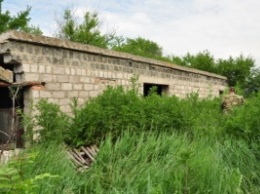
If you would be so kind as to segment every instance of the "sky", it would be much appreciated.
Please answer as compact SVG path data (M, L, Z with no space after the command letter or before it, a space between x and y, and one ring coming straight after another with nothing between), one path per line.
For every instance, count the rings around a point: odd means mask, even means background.
M40 27L45 36L54 36L58 29L57 20L61 19L65 9L71 9L75 10L75 14L79 19L83 17L85 11L97 11L101 22L100 29L102 33L108 33L115 30L117 35L130 38L142 37L154 41L162 47L165 55L183 56L188 53L195 54L207 50L213 55L215 59L226 59L230 56L237 57L242 54L246 57L252 57L255 61L256 66L260 67L260 0L59 0L4 0L2 7L3 11L9 10L13 16L18 12L26 9L27 5L32 7L30 14L32 24Z

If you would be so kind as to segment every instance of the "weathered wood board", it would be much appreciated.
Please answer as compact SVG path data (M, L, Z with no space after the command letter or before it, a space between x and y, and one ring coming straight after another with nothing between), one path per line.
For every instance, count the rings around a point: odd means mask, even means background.
M13 72L9 70L5 69L4 68L0 66L0 82L1 80L4 81L11 83L13 82Z

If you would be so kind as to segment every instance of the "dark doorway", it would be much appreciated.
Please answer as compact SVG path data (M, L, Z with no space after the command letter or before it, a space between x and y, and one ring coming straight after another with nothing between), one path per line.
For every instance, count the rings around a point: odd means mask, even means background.
M19 90L19 92L15 101L15 113L13 114L12 96L8 87L0 87L0 145L2 145L8 143L15 144L16 147L23 147L22 134L23 136L23 129L20 123L21 120L16 113L16 111L19 107L19 109L23 109L24 105L23 104L23 90ZM12 124L12 120L14 117L14 124Z
M158 95L162 96L162 94L166 94L168 90L169 86L167 85L156 84L150 83L144 83L143 88L143 92L144 96L148 96L150 92L152 89L153 88L157 89L155 90Z

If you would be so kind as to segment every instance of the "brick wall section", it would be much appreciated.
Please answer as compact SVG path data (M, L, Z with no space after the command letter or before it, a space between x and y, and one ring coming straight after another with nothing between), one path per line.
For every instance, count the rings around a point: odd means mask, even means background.
M64 111L69 113L70 109L69 103L73 97L77 97L80 103L82 103L91 97L95 97L103 91L107 85L116 85L131 86L130 78L135 74L139 75L140 93L143 93L143 83L148 83L168 85L169 87L167 91L168 95L175 95L179 97L183 97L192 92L198 92L200 97L204 98L210 95L214 96L218 96L220 90L224 90L226 86L226 78L215 74L188 68L178 66L164 62L145 58L123 53L116 52L87 45L75 43L64 40L46 37L34 36L13 31L0 35L0 52L4 57L4 63L14 65L14 71L17 82L22 81L36 81L47 82L44 87L33 86L25 92L25 106L27 107L32 99L36 101L42 98L48 98L50 102L58 103Z

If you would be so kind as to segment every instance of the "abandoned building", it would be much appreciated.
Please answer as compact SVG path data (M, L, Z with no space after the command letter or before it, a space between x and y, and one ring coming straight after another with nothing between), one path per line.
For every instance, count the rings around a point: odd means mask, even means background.
M36 103L39 99L46 98L51 102L58 104L64 112L70 112L70 105L72 97L77 97L79 102L82 103L90 97L94 97L101 93L109 84L113 86L120 85L126 87L131 85L131 78L135 75L139 76L138 83L140 86L140 94L146 95L152 86L157 86L159 94L174 95L182 98L193 92L197 92L201 98L212 96L217 96L226 88L226 78L222 76L211 73L175 65L169 63L132 55L99 48L92 46L49 37L39 36L14 31L10 31L0 35L0 130L4 133L0 133L0 144L7 141L6 134L10 134L11 121L13 117L13 106L21 108L25 113L29 112L32 102ZM20 127L17 120L12 126L15 127L18 134L22 134L22 127ZM15 105L13 102L15 95Z

